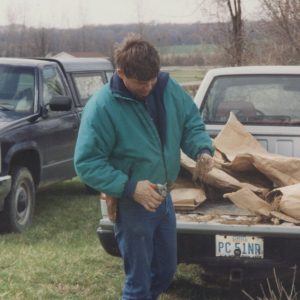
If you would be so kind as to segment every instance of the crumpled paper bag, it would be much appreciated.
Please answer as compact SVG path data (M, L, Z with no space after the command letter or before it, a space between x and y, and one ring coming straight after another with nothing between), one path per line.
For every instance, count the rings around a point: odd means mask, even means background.
M266 198L268 202L273 203L276 207L278 209L282 212L298 220L300 220L300 183L296 184L279 188L273 190L267 194Z
M272 218L273 217L290 223L299 224L300 221L293 217L292 215L278 211L276 207L274 207L273 203L271 204L257 196L257 195L248 189L240 189L239 191L231 193L224 194L224 197L229 199L236 205L240 208L248 210L258 215L262 215L268 218Z
M286 156L268 153L245 128L236 118L231 112L228 121L214 141L214 145L223 156L227 158L228 162L220 163L224 168L236 172L257 171L264 175L278 187L294 184L300 182L300 159Z
M173 204L176 210L192 210L196 208L207 199L204 191L202 189L198 188L176 188L170 191Z
M226 192L230 192L238 190L242 188L248 188L254 192L260 195L264 196L269 190L268 188L260 187L254 185L250 183L245 182L241 182L229 174L222 170L214 167L211 171L201 178L201 181L213 187L217 188ZM181 165L186 169L193 175L196 163L196 162L188 157L183 153L181 153Z
M244 188L232 193L230 193L224 194L224 198L227 198L231 200L234 204L240 208L249 210L250 211L263 216L270 217L270 214L272 210L272 206L268 203L259 197L254 193L248 189Z
M233 161L236 156L241 153L255 153L253 154L262 153L267 153L267 150L252 136L238 120L231 111L228 121L222 129L214 140L214 144L215 148L219 150L227 159L229 161Z

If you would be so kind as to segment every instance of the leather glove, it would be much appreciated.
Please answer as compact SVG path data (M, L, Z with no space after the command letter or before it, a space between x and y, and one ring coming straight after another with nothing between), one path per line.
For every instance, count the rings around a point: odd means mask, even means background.
M195 169L193 175L193 179L194 181L198 179L198 177L201 181L205 176L208 173L213 169L214 165L214 160L212 156L207 153L204 153L200 155L197 160Z

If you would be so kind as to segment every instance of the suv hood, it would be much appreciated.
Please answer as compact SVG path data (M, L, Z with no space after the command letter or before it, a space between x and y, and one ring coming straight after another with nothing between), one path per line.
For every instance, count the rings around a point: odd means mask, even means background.
M7 111L0 111L0 130L4 129L11 125L12 124L14 124L19 121L28 118L28 114L16 113L17 112Z

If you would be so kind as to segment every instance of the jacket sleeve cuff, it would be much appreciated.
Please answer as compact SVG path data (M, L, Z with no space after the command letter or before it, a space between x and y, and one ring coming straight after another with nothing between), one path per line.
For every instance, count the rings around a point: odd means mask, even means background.
M198 160L202 154L206 153L210 155L210 156L214 156L213 155L212 151L208 148L203 148L205 149L202 149L198 152L197 157Z
M123 193L123 195L122 196L126 198L133 198L133 195L135 191L137 183L137 181L132 180L128 180L126 184L125 183L125 187Z

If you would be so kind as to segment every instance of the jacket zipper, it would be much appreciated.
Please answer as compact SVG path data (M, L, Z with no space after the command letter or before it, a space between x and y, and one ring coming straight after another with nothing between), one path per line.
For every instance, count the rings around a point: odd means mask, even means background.
M158 131L154 123L154 122L149 114L146 110L143 103L141 103L133 99L119 95L116 96L126 101L131 101L135 102L139 105L138 107L142 106L142 108L140 109L142 112L146 117L152 128L154 128L155 135L157 140L159 141L160 147L161 158L163 162L164 171L165 175L165 182L163 183L168 183L168 174L166 165L164 152L164 148L159 136Z
M149 123L151 123L151 126L154 130L156 139L158 140L160 146L160 150L161 158L163 162L164 173L165 177L165 182L163 183L167 183L168 179L168 176L166 164L164 152L164 148L158 133L158 131L155 125L153 120L149 114L146 110L144 106L143 105L142 111L143 109L143 113L146 117Z

